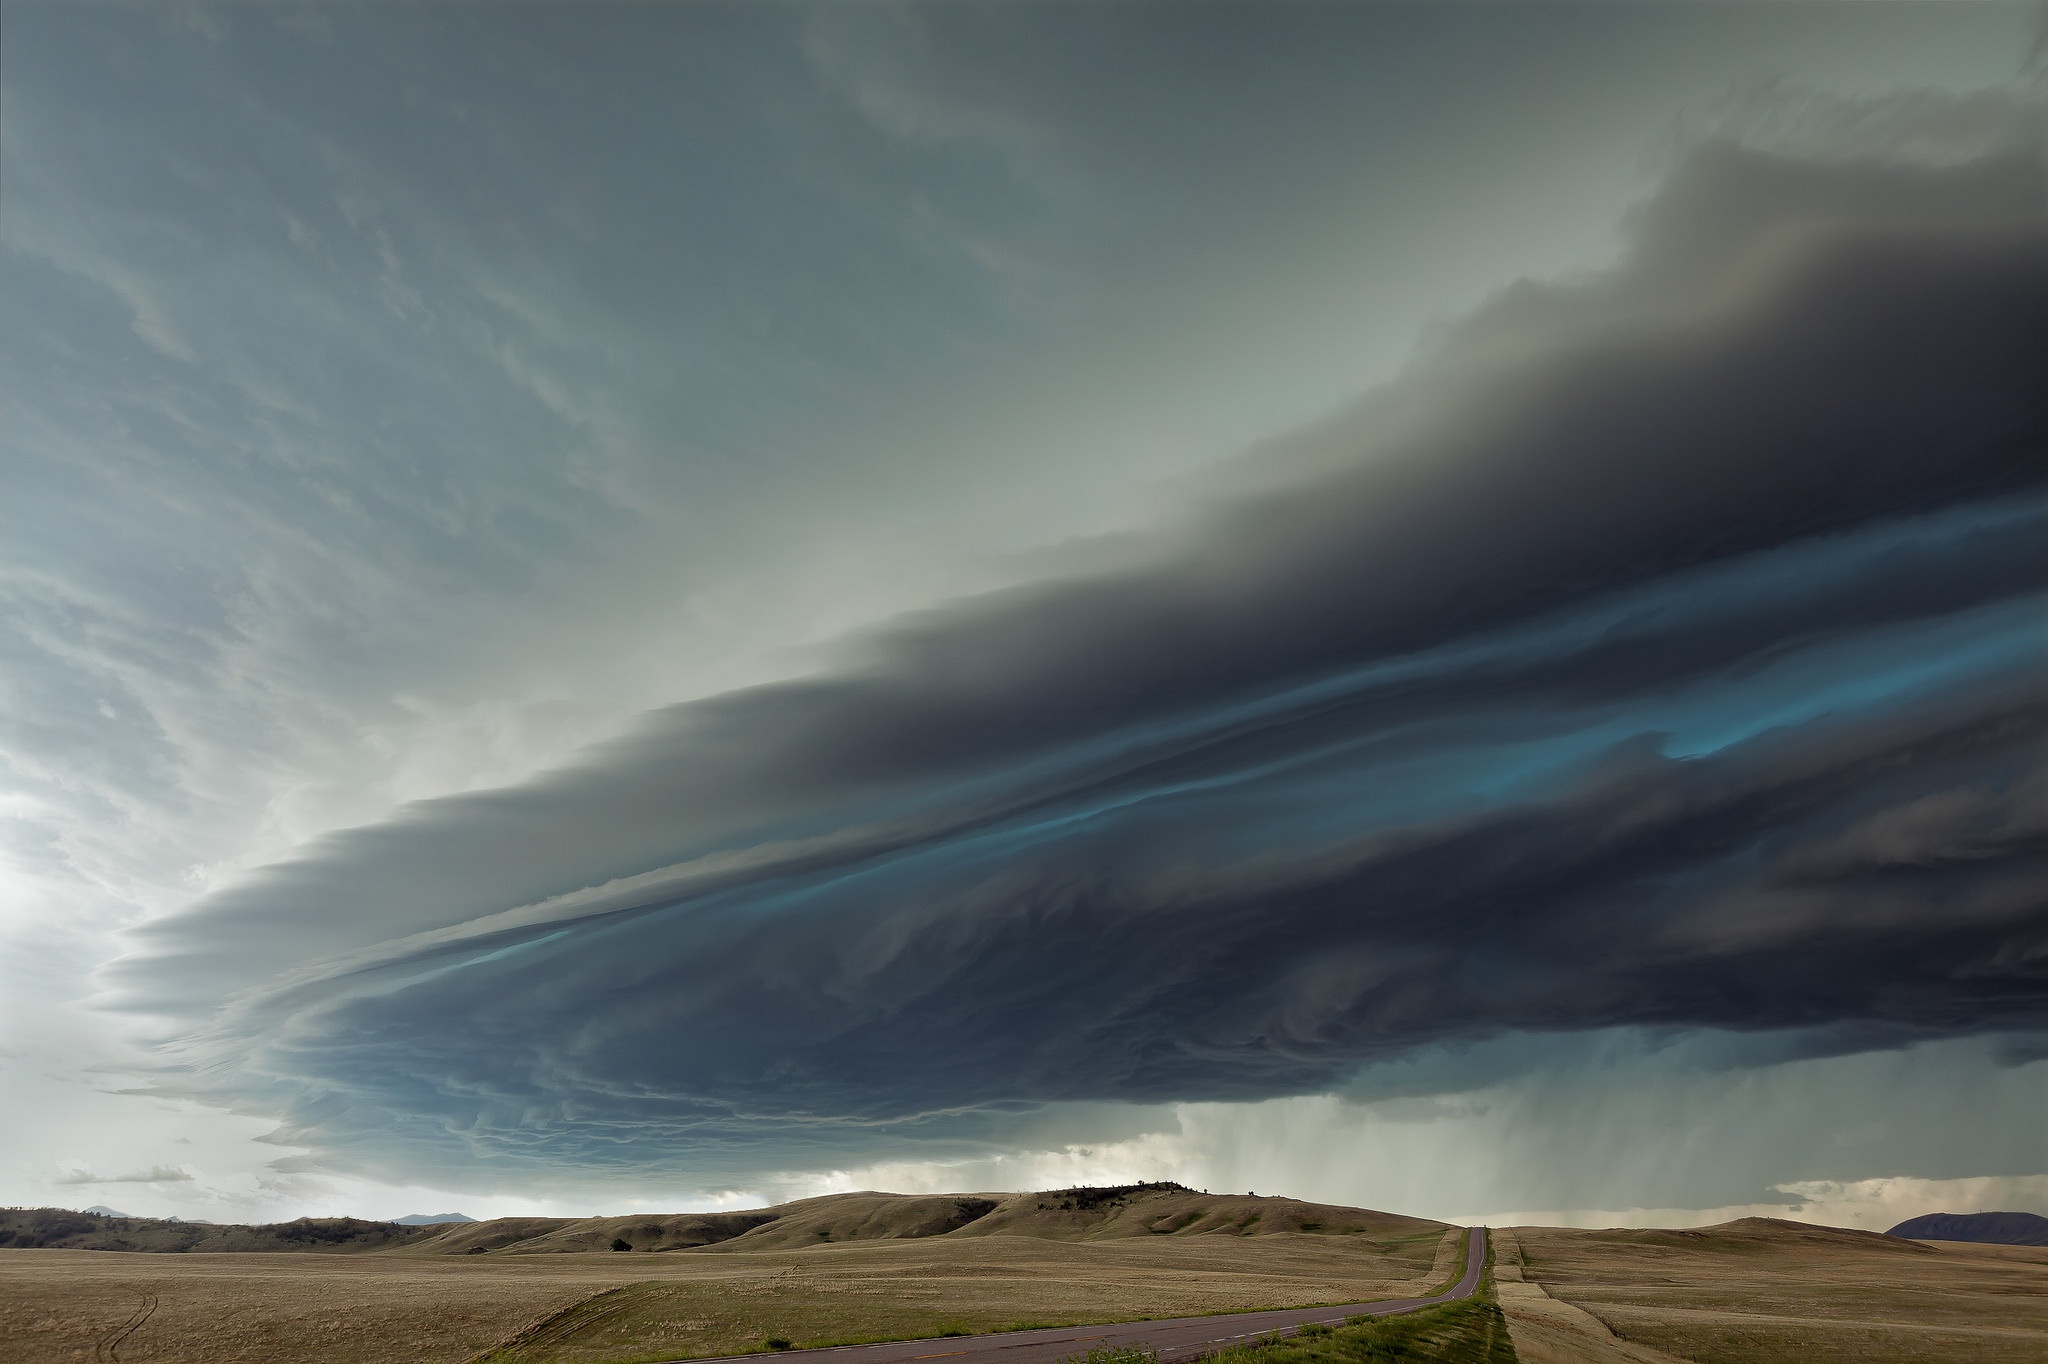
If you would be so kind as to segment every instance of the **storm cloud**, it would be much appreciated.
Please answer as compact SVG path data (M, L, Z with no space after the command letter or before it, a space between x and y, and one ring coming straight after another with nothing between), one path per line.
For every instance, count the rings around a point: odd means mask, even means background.
M1632 224L1626 260L1599 276L1512 287L1451 330L1397 382L1221 473L1172 525L1073 548L1037 582L959 601L851 642L819 674L663 710L570 766L512 788L417 803L147 925L108 975L126 1007L164 1019L165 1089L284 1116L285 1135L362 1168L661 1167L727 1180L887 1150L967 1151L1017 1114L1051 1103L1249 1100L1339 1091L1374 1064L1490 1037L1631 1028L1772 1033L1792 1052L1847 1052L1977 1034L2042 1036L2048 1020L2048 196L2037 106L2008 102L1968 155L1708 141L1682 158Z

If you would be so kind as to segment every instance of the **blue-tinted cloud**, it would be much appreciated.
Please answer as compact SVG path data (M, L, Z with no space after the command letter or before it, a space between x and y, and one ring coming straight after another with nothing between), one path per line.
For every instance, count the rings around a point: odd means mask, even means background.
M664 1168L728 1180L896 1150L969 1150L1036 1104L1253 1098L1341 1089L1370 1064L1488 1037L1635 1028L1773 1033L1799 1052L2048 1027L2043 613L2048 600L2048 241L2042 166L2024 147L2035 110L2002 114L2019 131L1963 157L1773 154L1715 143L1689 157L1641 214L1628 263L1573 285L1518 287L1464 322L1400 385L1263 453L1178 526L1084 554L1039 582L899 621L817 676L673 708L566 769L514 788L415 805L389 824L344 834L147 929L116 977L134 1006L174 1018L180 1087L285 1114L295 1138L373 1168Z

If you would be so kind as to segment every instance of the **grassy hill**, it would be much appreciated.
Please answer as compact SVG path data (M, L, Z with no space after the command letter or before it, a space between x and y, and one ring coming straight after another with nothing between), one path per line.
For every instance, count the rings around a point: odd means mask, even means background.
M1420 1234L1434 1239L1446 1228L1444 1223L1365 1210L1301 1202L1289 1198L1206 1194L1170 1182L1106 1188L1082 1188L1004 1196L1004 1201L960 1232L963 1236L1015 1235L1064 1240L1094 1240L1135 1236L1225 1234L1246 1236L1287 1234Z
M1363 1210L1246 1195L1209 1195L1167 1183L1023 1193L912 1195L864 1192L825 1196L742 1213L651 1215L573 1220L509 1219L465 1225L415 1243L410 1249L420 1254L536 1253L614 1250L621 1241L636 1252L704 1248L733 1252L796 1248L817 1244L923 1238L1007 1236L1066 1241L1214 1234L1249 1236L1287 1234L1437 1237L1445 1228L1443 1223Z
M1622 1360L1645 1357L1631 1351L1662 1351L1660 1356L1734 1364L1816 1361L2025 1364L2048 1360L2048 1249L1934 1243L1779 1219L1749 1218L1713 1226L1666 1230L1521 1227L1503 1230L1497 1244L1514 1243L1523 1281L1539 1286L1540 1299L1516 1299L1511 1282L1500 1285L1508 1318L1565 1353L1526 1352L1522 1359Z
M1368 1235L1382 1240L1433 1239L1445 1229L1442 1223L1356 1209L1245 1195L1209 1195L1167 1182L1103 1188L1083 1187L1045 1192L920 1195L863 1192L817 1197L768 1208L731 1212L636 1215L577 1219L515 1218L416 1227L351 1219L309 1219L265 1226L222 1226L156 1219L113 1217L55 1209L0 1209L0 1246L169 1252L400 1250L419 1255L517 1255L629 1250L634 1252L787 1250L822 1244L931 1238L1007 1236L1060 1241L1090 1241L1162 1236Z

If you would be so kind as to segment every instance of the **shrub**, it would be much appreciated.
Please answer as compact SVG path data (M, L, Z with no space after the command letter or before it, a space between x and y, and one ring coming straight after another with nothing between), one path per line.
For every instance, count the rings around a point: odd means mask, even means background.
M631 1251L633 1247L630 1242L621 1237L613 1240L610 1249L615 1252L622 1252Z
M1084 1354L1079 1353L1065 1357L1057 1364L1159 1364L1157 1351L1136 1345L1118 1346L1100 1346L1090 1349Z

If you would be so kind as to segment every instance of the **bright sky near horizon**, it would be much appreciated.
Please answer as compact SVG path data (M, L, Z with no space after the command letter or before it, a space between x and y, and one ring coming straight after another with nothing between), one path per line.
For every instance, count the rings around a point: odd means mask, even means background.
M981 1190L1162 1177L1459 1219L1687 1223L1761 1209L1878 1228L1927 1210L2048 1209L2048 675L2042 10L2032 7L977 4L10 4L0 37L0 1200L225 1220L710 1207L842 1189Z

